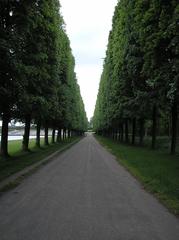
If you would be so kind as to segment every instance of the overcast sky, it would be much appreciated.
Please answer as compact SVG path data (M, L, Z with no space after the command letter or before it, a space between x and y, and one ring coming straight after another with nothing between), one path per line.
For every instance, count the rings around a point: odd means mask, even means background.
M88 118L90 119L93 115L97 94L99 85L100 77L102 72L103 58L105 57L105 53L108 40L109 31L110 31L112 22L112 18L116 4L117 4L117 0L59 0L62 6L61 11L67 26L66 27L68 36L69 36L73 53L76 63L76 69L75 69L80 87Z

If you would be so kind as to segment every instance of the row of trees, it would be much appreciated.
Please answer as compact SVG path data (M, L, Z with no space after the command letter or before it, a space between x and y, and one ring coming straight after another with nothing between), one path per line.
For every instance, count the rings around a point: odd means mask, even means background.
M157 124L160 119L167 124L171 123L171 153L174 154L176 150L177 138L177 132L179 93L179 4L177 0L122 0L117 3L113 20L112 30L109 36L109 41L105 59L103 72L101 78L98 96L93 121L95 130L99 133L105 135L112 135L129 143L129 123L131 127L132 144L135 144L137 129L139 134L140 144L143 144L145 121L152 121L151 133L152 139L152 148L156 148L156 138L158 130Z
M30 127L32 122L37 125L37 145L40 146L40 130L43 126L45 130L45 144L48 144L48 129L53 128L53 140L55 135L55 130L58 130L58 139L60 139L61 133L61 129L76 132L80 134L86 130L87 126L87 120L83 102L81 97L74 70L75 63L70 46L69 40L65 31L65 25L62 17L60 13L60 5L58 0L21 0L17 1L11 0L0 1L0 111L2 122L1 145L1 155L8 156L8 124L12 118L25 123L23 145L23 149L28 150Z

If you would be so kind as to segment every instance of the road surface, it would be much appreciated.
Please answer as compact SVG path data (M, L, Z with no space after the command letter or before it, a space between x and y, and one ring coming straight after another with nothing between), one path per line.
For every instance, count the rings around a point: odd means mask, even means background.
M3 240L179 240L179 220L172 215L152 196L143 190L141 185L122 167L116 162L113 156L97 143L93 136L89 135L70 149L60 155L53 161L28 178L19 186L15 189L3 195L0 199L0 239Z

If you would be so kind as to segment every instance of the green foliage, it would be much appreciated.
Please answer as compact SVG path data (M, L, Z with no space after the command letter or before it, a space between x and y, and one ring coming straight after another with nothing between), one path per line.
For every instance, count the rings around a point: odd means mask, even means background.
M113 19L112 29L109 35L109 39L104 64L94 116L94 130L101 132L107 131L113 129L119 129L121 124L133 119L147 119L153 121L153 141L155 140L156 130L156 118L163 116L168 116L168 111L172 112L172 138L174 149L176 144L176 133L177 117L179 97L178 95L179 89L178 63L179 59L179 38L178 34L179 30L178 24L179 18L178 10L179 4L176 0L169 1L155 0L147 1L137 0L120 0L116 7Z
M66 33L64 21L60 11L60 5L58 0L7 1L3 0L0 4L0 84L0 115L6 116L6 127L7 121L11 118L24 121L26 125L29 118L33 122L42 124L46 127L59 128L83 132L87 129L87 120L83 102L81 97L74 70L75 63L70 46L70 42ZM7 129L5 129L2 138L7 138ZM25 132L25 138L28 138L28 126ZM1 148L6 148L4 141Z

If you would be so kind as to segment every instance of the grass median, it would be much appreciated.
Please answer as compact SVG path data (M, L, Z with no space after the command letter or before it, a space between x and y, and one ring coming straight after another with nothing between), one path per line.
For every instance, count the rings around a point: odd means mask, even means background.
M131 146L119 143L119 142L106 138L100 136L96 136L97 140L109 150L112 154L116 156L118 161L126 168L144 185L145 189L156 195L162 203L166 206L175 214L179 217L179 155L172 156L161 150L156 151L148 149L149 148Z
M8 145L9 145L9 153L11 157L5 160L0 158L0 181L1 181L15 173L20 171L29 166L38 162L47 157L56 151L63 149L63 148L71 143L78 141L81 137L72 137L74 138L67 139L59 143L51 144L48 146L43 146L43 145L39 148L35 146L35 140L30 140L29 147L30 151L28 152L22 152L21 147L22 141L10 141Z

